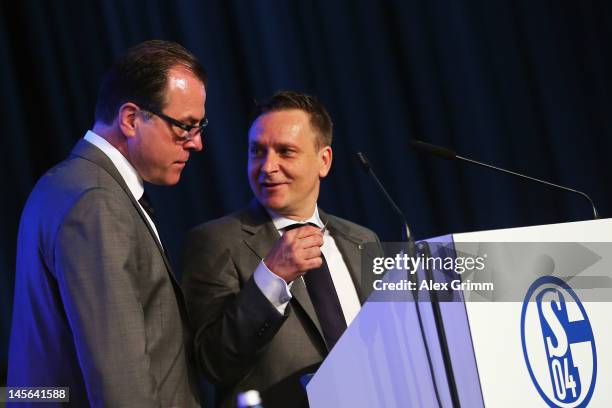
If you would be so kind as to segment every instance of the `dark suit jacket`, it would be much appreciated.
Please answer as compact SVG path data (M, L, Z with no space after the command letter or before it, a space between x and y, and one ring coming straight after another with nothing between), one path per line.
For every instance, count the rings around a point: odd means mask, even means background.
M187 236L184 263L183 287L195 334L196 361L208 378L220 387L223 405L233 406L237 392L252 389L260 390L265 407L294 407L306 404L306 393L298 380L305 373L314 372L328 352L318 319L302 279L294 281L291 291L293 296L283 317L260 291L253 278L254 270L280 237L266 211L254 200L248 208L197 227ZM361 257L368 247L362 244L369 242L379 243L377 237L372 231L319 210L323 223L329 220L328 228L338 247L348 268L362 303L369 293L361 287Z
M124 181L108 157L87 141L80 140L68 159L48 171L39 181L28 199L22 216L18 239L17 267L8 374L8 384L14 386L69 386L71 406L130 407L191 407L197 404L188 367L186 342L190 342L186 322L182 317L183 299L163 250Z

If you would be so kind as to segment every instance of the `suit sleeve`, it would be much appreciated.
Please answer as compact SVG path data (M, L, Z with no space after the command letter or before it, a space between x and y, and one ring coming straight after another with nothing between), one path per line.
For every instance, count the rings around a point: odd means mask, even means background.
M134 271L138 268L134 248L138 243L134 235L133 219L122 200L104 189L94 189L84 193L66 216L57 233L54 251L56 277L69 324L71 328L82 372L91 406L136 407L160 407L155 380L151 374L152 367L147 352L143 307L139 301Z
M290 305L285 310L281 315L260 290L252 277L241 285L236 264L236 257L248 255L232 253L231 247L223 244L229 241L227 236L221 238L220 232L212 230L195 229L187 236L183 261L183 285L194 333L194 341L196 360L199 367L214 384L221 385L230 385L245 377L254 365L291 311Z

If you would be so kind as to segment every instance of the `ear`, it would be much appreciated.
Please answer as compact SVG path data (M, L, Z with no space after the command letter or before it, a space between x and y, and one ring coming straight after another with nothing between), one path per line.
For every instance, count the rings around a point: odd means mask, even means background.
M137 105L127 102L120 107L118 111L117 119L117 123L123 134L127 137L132 137L136 136L137 130L137 123L139 119L138 113L139 109Z
M331 146L325 146L321 148L318 154L320 163L319 174L319 178L323 178L327 176L330 170L333 158L333 154Z

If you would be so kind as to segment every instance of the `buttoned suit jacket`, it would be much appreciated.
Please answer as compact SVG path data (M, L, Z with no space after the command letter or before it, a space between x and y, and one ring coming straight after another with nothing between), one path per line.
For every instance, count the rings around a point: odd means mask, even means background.
M67 159L50 170L38 181L24 208L19 230L15 295L9 357L8 384L14 386L40 386L69 387L71 406L145 407L198 406L193 378L188 366L187 345L190 341L183 298L163 249L125 182L109 158L99 148L81 139Z
M290 289L292 296L283 316L266 298L254 281L254 271L280 237L267 212L257 201L253 200L248 208L194 228L187 237L183 261L183 287L194 332L195 357L199 367L211 382L219 386L221 405L234 406L237 392L255 388L262 393L264 407L298 407L306 404L306 395L300 380L303 374L314 372L329 351L313 306L302 279L295 280ZM364 303L369 291L361 285L361 269L362 257L371 258L377 255L371 248L381 248L377 236L370 230L319 210L320 217L334 239L348 269L360 300Z

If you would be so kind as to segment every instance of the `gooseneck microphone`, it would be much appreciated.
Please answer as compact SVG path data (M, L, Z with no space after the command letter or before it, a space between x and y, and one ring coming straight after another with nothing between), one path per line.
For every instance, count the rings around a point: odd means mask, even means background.
M357 157L364 171L371 176L371 177L375 182L378 188L382 193L388 203L389 203L396 214L400 219L402 223L402 239L410 245L409 252L412 247L413 251L409 253L409 257L414 255L414 240L411 234L406 218L403 213L388 193L376 175L373 171L367 158L362 152L357 152Z
M438 335L445 372L452 403L454 408L461 408L451 358L439 303L437 296L432 296L431 302L436 328ZM360 164L364 171L371 176L389 204L400 219L403 225L402 234L404 242L406 242L408 255L414 259L418 256L414 238L411 233L405 216L384 187L372 169L367 157L362 152L358 152L357 157ZM421 336L425 350L436 399L439 407L442 408L442 404L428 344L424 334L425 332L420 310L420 302L418 299L418 291L413 291L414 300ZM429 279L434 279L431 275L431 271L427 269L426 273ZM418 280L418 275L416 272L411 278Z
M457 160L466 162L483 167L491 169L496 171L529 180L572 193L577 194L588 200L592 208L594 219L600 219L596 208L592 200L586 193L573 189L530 176L505 169L492 165L464 157L449 149L416 140L411 140L410 145L413 150L451 160Z

